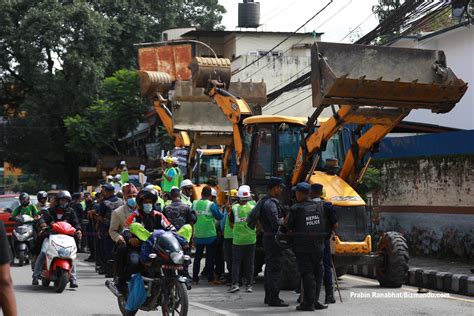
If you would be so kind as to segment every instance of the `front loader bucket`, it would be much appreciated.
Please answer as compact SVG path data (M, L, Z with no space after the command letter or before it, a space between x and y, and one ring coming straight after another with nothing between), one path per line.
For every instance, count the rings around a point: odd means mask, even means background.
M231 63L229 59L225 58L214 58L198 57L194 57L190 65L188 66L192 73L192 79L193 87L198 88L207 88L210 80L217 80L225 84L225 87L229 87L231 75Z
M312 78L313 106L316 107L334 104L378 106L383 107L393 107L408 110L420 108L430 109L436 113L442 113L449 112L464 94L467 89L467 83L457 78L450 68L446 67L446 59L443 51L392 47L318 42L313 45L311 54L312 58Z
M204 94L204 88L193 88L192 81L182 81L178 80L175 84L174 96L172 97L173 103L173 122L174 130L185 131L208 132L218 132L233 133L232 124L226 117L218 106L212 101L210 97Z
M142 96L154 97L156 93L165 94L170 88L172 83L172 79L170 75L164 72L152 71L139 71L140 85L140 92Z

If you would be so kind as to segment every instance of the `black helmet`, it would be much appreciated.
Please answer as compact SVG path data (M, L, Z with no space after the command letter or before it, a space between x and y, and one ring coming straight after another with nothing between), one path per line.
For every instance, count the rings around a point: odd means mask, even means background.
M150 199L152 200L152 204L156 204L156 203L158 199L158 195L157 190L144 188L145 189L140 190L138 194L137 193L136 201L139 205L143 204L143 200L146 199Z
M70 192L66 190L62 190L64 191L59 191L57 194L57 198L58 200L63 199L68 199L70 202L72 199Z
M20 192L19 199L20 203L22 206L26 206L29 205L30 201L30 198L28 193L24 192L22 192L21 194Z
M43 191L39 191L37 194L37 199L39 200L43 199L47 199L48 197L48 196L47 192Z

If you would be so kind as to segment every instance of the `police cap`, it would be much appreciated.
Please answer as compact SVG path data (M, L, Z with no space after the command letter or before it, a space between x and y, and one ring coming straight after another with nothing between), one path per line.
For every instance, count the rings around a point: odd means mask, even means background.
M284 188L286 186L283 184L283 180L279 177L271 177L269 180L268 184L268 188L274 188L272 187L280 186Z
M307 183L305 182L301 182L296 185L296 190L297 192L308 193L310 192L311 186Z

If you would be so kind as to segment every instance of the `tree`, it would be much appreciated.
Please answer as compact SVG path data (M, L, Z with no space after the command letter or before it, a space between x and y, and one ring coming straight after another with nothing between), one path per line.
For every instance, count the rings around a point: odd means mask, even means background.
M134 43L160 40L160 34L165 28L192 25L202 28L215 28L220 22L224 8L215 0L193 0L185 1L167 0L103 1L35 0L0 1L0 79L17 87L22 93L20 102L2 101L2 105L9 104L8 113L26 113L26 117L9 118L5 128L8 132L4 134L5 159L29 173L37 173L50 183L63 183L72 188L76 178L77 168L81 163L91 163L91 153L83 151L79 153L71 148L70 135L64 124L65 117L78 115L82 118L88 118L91 104L99 105L98 99L103 79L121 68L136 69L136 51Z
M148 108L148 102L139 96L139 81L138 72L124 69L116 72L111 76L102 81L101 98L89 106L84 113L68 117L64 120L67 131L68 140L67 147L71 152L82 154L93 153L100 154L111 153L120 155L121 154L118 144L118 140L134 130L142 119L144 114Z

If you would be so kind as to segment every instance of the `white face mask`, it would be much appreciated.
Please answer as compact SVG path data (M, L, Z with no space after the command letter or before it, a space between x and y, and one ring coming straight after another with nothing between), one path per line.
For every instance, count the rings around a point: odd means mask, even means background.
M150 214L153 208L153 205L151 204L143 204L143 212L147 214Z

